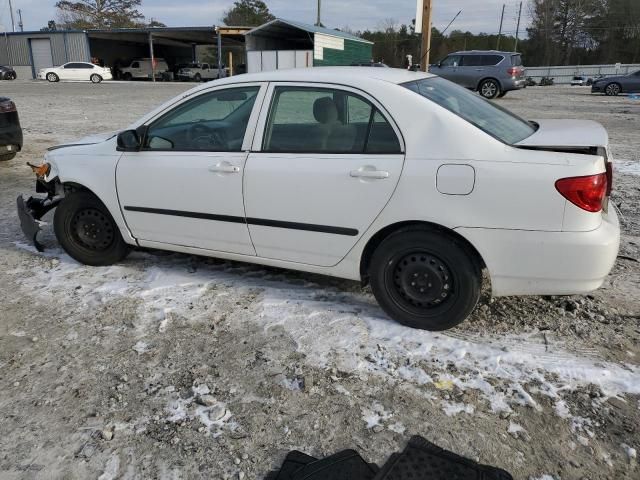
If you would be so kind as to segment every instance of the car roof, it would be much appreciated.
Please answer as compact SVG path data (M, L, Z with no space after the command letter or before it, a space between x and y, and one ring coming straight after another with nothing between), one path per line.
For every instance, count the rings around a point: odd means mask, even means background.
M244 74L219 80L217 84L226 84L269 81L308 82L318 82L337 83L358 86L361 81L367 79L377 80L395 84L400 84L426 78L434 77L434 75L423 72L415 72L404 69L392 68L377 68L353 66L347 67L320 67L279 70L265 72Z
M489 50L474 50L470 51L459 51L451 53L453 54L476 55L488 54L511 55L520 55L520 53L518 52L507 51Z

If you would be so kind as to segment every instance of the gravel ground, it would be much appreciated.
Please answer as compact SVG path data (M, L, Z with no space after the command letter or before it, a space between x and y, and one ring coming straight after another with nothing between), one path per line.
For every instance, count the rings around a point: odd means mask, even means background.
M599 120L609 131L617 169L613 201L622 213L623 240L619 259L605 286L587 297L484 298L469 321L448 333L433 334L403 328L384 318L369 291L352 282L270 268L160 252L136 252L120 265L99 269L80 266L61 251L49 228L43 236L48 251L41 255L24 243L15 212L15 196L32 192L34 181L25 161L38 162L48 146L92 133L120 129L163 101L188 88L186 84L52 84L16 81L0 83L1 92L17 102L25 134L26 149L14 160L0 165L0 479L44 478L261 478L280 463L287 451L296 448L318 457L354 447L368 460L382 464L391 452L401 449L414 433L458 453L511 471L516 479L638 479L636 452L640 440L640 102L625 98L592 97L584 88L538 87L509 94L499 103L528 118L585 118Z

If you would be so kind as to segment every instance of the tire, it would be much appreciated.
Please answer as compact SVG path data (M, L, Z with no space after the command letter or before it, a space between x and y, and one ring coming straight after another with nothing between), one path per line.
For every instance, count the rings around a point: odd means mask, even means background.
M502 98L509 92L505 91L501 91L500 94L498 94L497 98Z
M15 152L11 152L13 153L4 154L0 155L0 162L4 161L8 161L13 159L18 154Z
M201 82L202 80L202 78L200 74L198 73L197 72L194 76L194 81L197 82Z
M59 79L58 75L52 72L51 72L46 75L46 78L49 82L54 83L59 81Z
M490 79L484 79L480 84L478 88L478 93L485 98L489 99L493 99L497 97L501 93L501 89L499 84L496 80Z
M480 296L481 286L481 269L473 256L464 245L453 238L434 230L422 229L409 229L395 232L380 243L373 255L369 269L370 281L373 292L380 306L391 318L408 327L434 331L440 331L452 328L464 321L474 308Z
M103 79L102 78L100 75L96 74L92 74L90 77L90 81L95 84L101 83Z
M609 96L615 96L619 95L622 91L622 90L621 86L617 83L611 83L606 86L604 90L606 95Z
M107 209L98 198L91 193L82 191L83 192L74 192L66 196L58 206L54 216L54 232L60 244L69 255L80 263L93 266L102 266L111 265L120 261L126 257L130 249L124 241L116 224Z
M127 72L122 75L122 79L125 81L131 81L132 79L132 74L129 72Z

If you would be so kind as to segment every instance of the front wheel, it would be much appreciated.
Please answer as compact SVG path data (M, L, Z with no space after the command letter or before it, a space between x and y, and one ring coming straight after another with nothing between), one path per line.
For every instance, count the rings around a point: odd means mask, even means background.
M621 88L619 84L615 83L611 83L605 87L605 94L608 96L616 96L620 94L621 92Z
M202 78L200 74L198 73L196 73L194 77L194 81L197 82L201 82Z
M496 81L491 79L483 80L480 85L478 90L481 96L488 99L493 99L498 96L501 92L500 85Z
M46 75L46 79L50 82L54 83L59 81L59 78L57 74L51 72Z
M129 251L129 246L125 243L115 222L107 209L98 198L88 192L74 192L67 195L58 206L54 216L54 229L56 237L63 248L71 257L83 264L94 266L104 266L116 263L125 258Z
M460 324L471 313L479 298L481 287L481 272L477 263L462 243L453 238L436 231L426 230L401 230L386 238L378 247L374 253L369 270L371 286L378 303L389 316L400 323L413 328L435 331L445 330Z
M95 84L97 84L101 82L103 80L101 76L97 74L92 74L90 77L90 81Z

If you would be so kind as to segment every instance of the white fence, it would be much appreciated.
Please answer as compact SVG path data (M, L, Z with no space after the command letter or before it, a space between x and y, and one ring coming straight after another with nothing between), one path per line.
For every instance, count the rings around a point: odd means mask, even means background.
M271 71L279 69L298 68L313 67L313 51L301 50L296 51L292 50L270 50L266 51L247 51L248 67L248 73L255 73L263 71Z
M614 64L610 65L586 65L564 66L536 67L527 67L524 75L532 77L535 81L539 82L542 77L553 77L556 84L569 84L574 76L585 76L589 78L594 78L599 75L605 76L624 75L635 71L640 70L640 64Z

